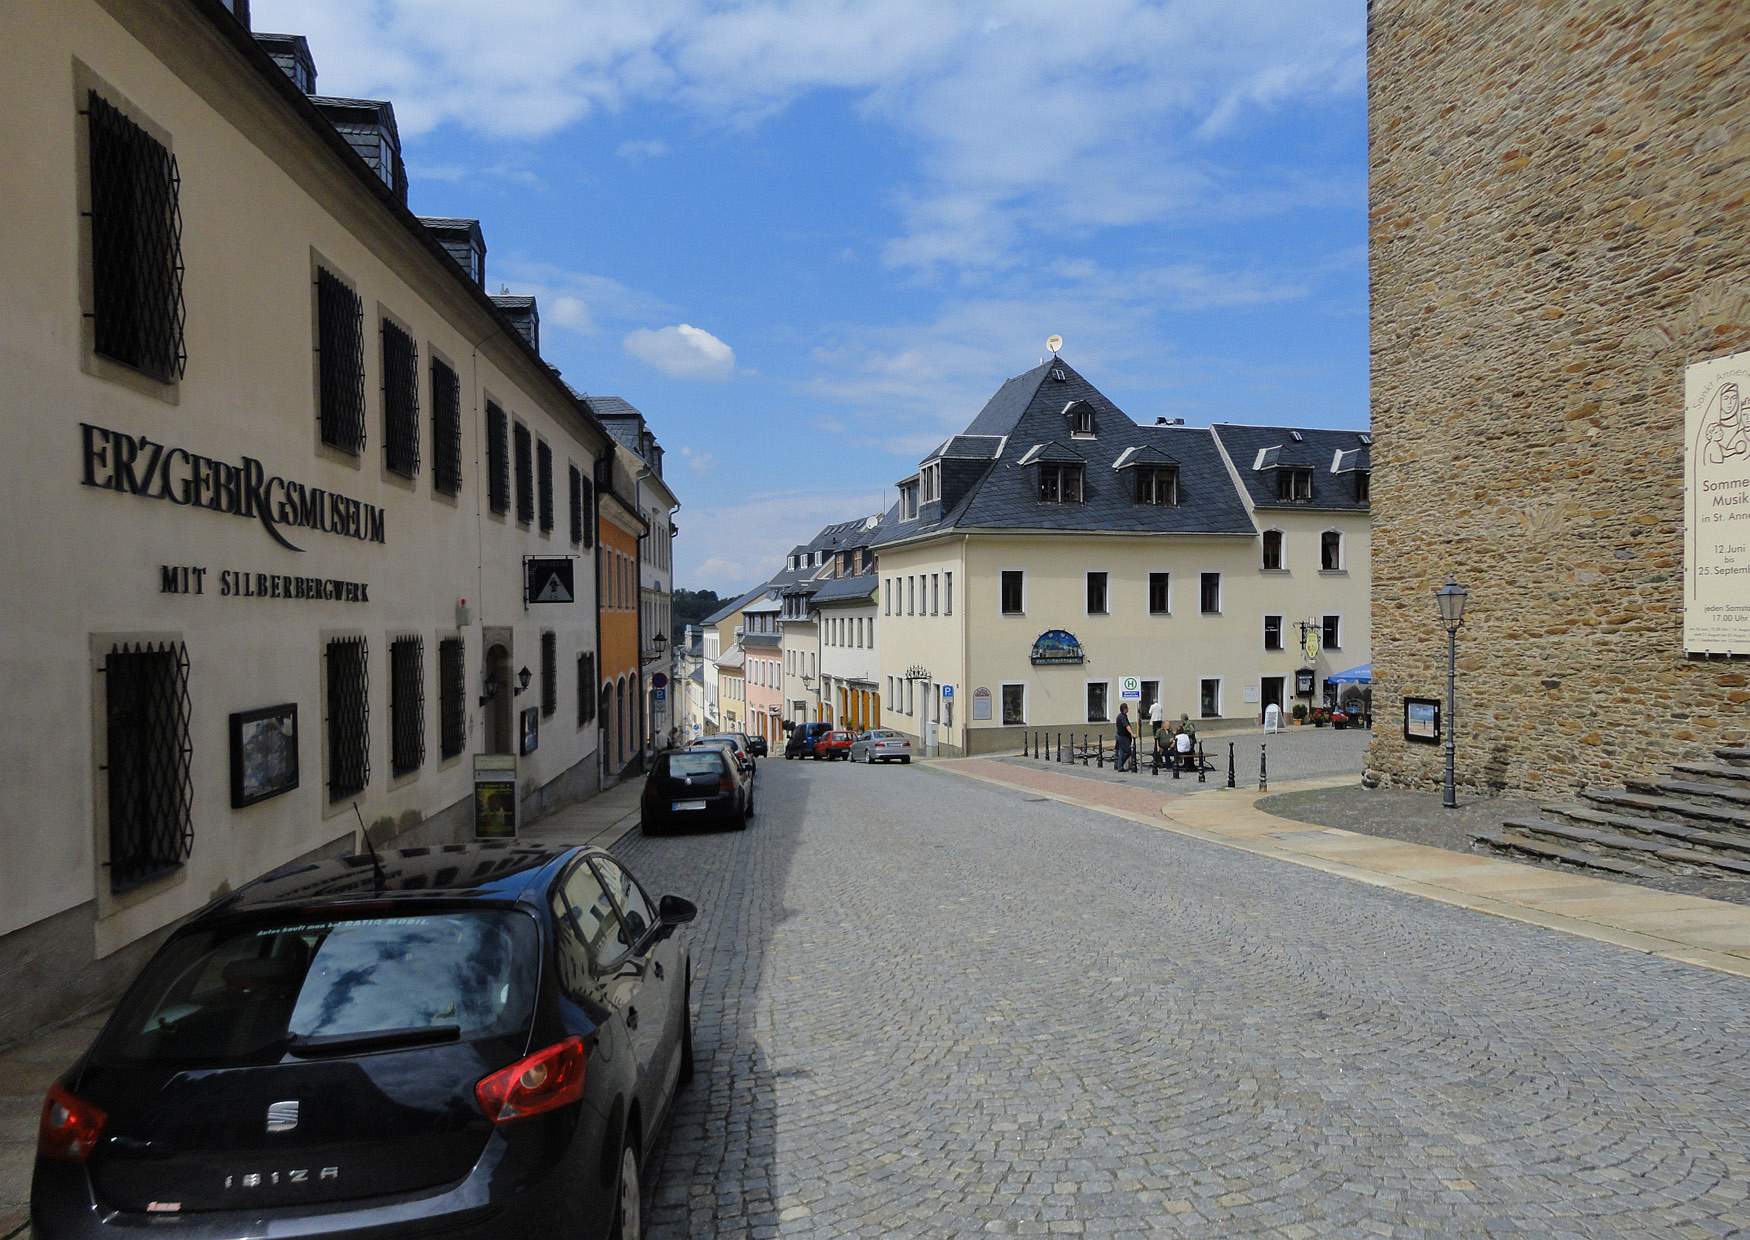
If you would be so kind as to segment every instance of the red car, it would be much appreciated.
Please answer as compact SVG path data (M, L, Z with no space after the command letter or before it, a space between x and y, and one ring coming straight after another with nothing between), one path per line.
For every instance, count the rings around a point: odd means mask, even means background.
M814 755L817 759L834 760L848 760L853 738L851 732L840 730L833 730L820 737L815 744Z

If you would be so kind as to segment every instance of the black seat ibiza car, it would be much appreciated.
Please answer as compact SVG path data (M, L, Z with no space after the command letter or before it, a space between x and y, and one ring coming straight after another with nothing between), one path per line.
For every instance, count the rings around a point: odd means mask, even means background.
M30 1208L36 1240L137 1235L147 1228L190 1240L241 1240L246 1237L637 1237L641 1232L640 1169L678 1088L691 1076L690 955L679 929L697 910L676 895L653 902L619 861L599 849L544 849L508 843L415 849L287 867L216 901L174 934L145 967L90 1048L51 1090L43 1110Z

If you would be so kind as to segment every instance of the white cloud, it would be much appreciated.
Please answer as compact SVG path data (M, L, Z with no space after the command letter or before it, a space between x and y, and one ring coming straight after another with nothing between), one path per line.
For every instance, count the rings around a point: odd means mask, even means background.
M841 490L795 490L753 493L722 503L683 507L677 521L682 531L676 542L676 585L688 589L711 588L727 596L750 588L781 570L790 548L812 536L824 525L881 512L892 497L875 488L859 492Z
M659 158L667 155L670 149L667 143L661 139L624 140L616 149L617 157L633 162Z
M732 347L704 329L682 323L659 329L638 329L627 334L622 343L626 351L651 366L672 376L713 381L725 381L735 372L735 356Z
M1030 0L955 5L923 0L596 0L585 22L569 0L376 0L255 0L257 25L308 34L326 91L390 97L410 138L448 123L500 137L543 138L598 113L649 101L682 106L708 125L754 126L808 92L849 92L864 120L896 130L917 151L918 171L893 192L901 226L882 251L888 264L909 270L1004 269L1044 241L1061 245L1103 228L1157 223L1188 212L1277 211L1359 187L1323 185L1246 154L1225 155L1220 140L1261 116L1359 94L1364 87L1364 23L1355 0L1082 0L1072 11ZM660 138L623 142L623 158L660 155Z
M662 299L604 275L567 270L550 263L534 262L514 255L499 261L489 260L488 281L495 290L501 286L518 295L536 296L543 324L583 335L593 335L668 313L670 309Z
M697 449L688 444L682 444L679 448L680 455L694 473L702 475L711 472L716 467L716 459L713 453Z

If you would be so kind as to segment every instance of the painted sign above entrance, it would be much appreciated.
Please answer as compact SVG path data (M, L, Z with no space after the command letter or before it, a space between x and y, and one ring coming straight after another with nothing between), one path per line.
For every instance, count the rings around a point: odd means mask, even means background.
M244 454L233 464L139 436L81 423L82 485L258 520L277 543L295 552L303 551L282 534L281 527L299 527L381 544L385 542L385 512L378 506L268 474L259 460Z
M1083 649L1079 641L1073 634L1061 629L1054 629L1042 633L1032 646L1031 661L1034 665L1079 665L1085 662Z

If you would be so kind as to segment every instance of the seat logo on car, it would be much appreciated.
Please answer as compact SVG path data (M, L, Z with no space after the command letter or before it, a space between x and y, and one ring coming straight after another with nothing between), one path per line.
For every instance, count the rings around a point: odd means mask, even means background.
M267 1110L266 1131L272 1133L291 1131L298 1126L300 1115L300 1104L296 1099L271 1103Z

